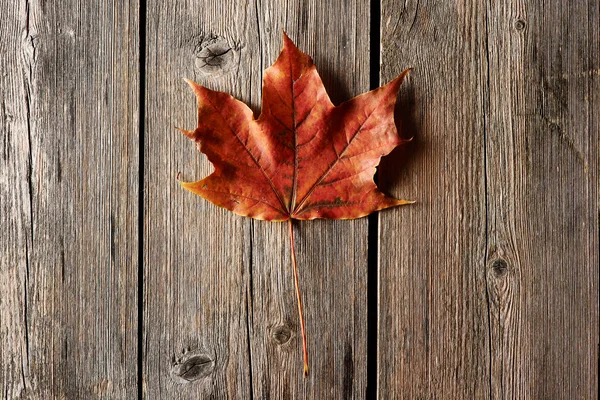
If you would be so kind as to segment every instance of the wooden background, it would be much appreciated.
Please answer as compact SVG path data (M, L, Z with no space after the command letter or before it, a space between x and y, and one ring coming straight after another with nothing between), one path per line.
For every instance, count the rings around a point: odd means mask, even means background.
M366 399L596 399L598 383L600 52L600 4L596 1L464 1L256 0L252 1L182 0L81 1L0 0L0 399ZM261 72L276 59L284 29L304 52L311 53L335 104L387 81L409 66L415 68L399 93L398 124L414 140L385 159L379 171L381 186L390 194L419 202L355 221L315 221L296 224L297 246L312 369L309 379L302 379L302 356L286 225L245 219L219 209L179 188L174 176L195 180L210 172L210 165L173 126L195 127L195 99L182 77L233 94L260 112Z

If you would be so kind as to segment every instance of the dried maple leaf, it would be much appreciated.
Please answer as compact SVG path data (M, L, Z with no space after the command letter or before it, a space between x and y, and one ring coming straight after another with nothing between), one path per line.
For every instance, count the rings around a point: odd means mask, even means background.
M303 341L304 373L308 375L308 358L294 247L292 220L329 219L350 219L362 217L381 209L411 203L386 196L376 188L373 178L381 157L403 142L397 132L394 121L394 108L398 89L408 70L384 86L356 97L336 107L332 104L310 57L300 51L284 32L284 46L276 62L265 71L263 79L262 110L260 117L256 121L250 108L227 93L210 90L188 80L198 100L198 127L193 131L181 131L196 142L200 151L206 155L216 170L211 175L197 182L180 182L184 188L220 206L240 215L268 221L289 221L294 273Z

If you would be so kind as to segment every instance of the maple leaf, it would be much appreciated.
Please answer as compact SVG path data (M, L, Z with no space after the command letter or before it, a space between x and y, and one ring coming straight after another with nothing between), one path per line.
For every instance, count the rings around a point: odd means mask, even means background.
M389 197L378 190L373 178L381 158L403 142L395 129L394 110L398 90L409 69L386 85L356 97L336 107L331 102L311 58L299 50L284 32L283 48L276 62L265 71L263 79L262 110L258 119L254 119L252 110L245 104L226 93L211 90L187 80L196 95L198 104L198 127L192 131L180 130L198 144L198 149L208 157L215 170L211 175L197 182L180 182L184 188L220 206L240 215L268 221L289 221L295 284L303 339L304 373L308 375L308 358L295 254L292 220L329 219L351 219L365 216L375 211L412 202Z

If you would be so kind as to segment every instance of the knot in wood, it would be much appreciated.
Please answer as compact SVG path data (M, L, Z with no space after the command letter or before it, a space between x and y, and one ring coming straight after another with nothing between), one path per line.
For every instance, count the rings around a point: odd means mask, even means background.
M508 273L509 267L507 263L504 259L500 258L495 260L491 263L491 270L495 277L500 278L506 276Z
M286 343L290 340L291 336L291 330L289 326L285 324L274 327L271 332L271 336L274 342L278 345L282 345Z
M552 122L549 126L550 130L553 134L561 134L562 131L560 127L557 123Z
M171 367L171 375L174 380L180 383L185 383L192 382L210 375L214 370L215 366L215 362L209 355L201 353L187 353L180 359L175 361Z
M525 21L521 19L517 19L514 24L515 29L518 31L520 31L524 30L526 26Z
M224 38L219 36L211 36L196 46L195 53L196 58L195 63L196 68L203 74L208 76L217 75L231 70L235 63L235 55L236 49L230 45L228 41Z

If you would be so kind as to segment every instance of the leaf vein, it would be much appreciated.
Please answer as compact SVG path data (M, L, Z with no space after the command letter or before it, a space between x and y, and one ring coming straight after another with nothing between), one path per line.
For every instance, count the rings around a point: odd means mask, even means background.
M230 192L211 189L202 188L201 190L203 191L222 194L225 194L233 196L240 197L255 201L255 202L259 203L264 204L285 215L286 214L284 211L277 207L265 201L261 200L248 196Z
M303 199L299 202L297 207L293 210L292 214L300 214L303 205L314 191L316 187L320 185L320 184L329 173L338 163L344 154L361 132L363 127L373 114L379 107L385 96L383 96L376 105L367 116L355 132L342 151L339 156L336 148L334 143L334 151L336 152L337 158L327 169L321 176L311 187Z
M250 150L244 143L237 133L231 126L226 118L222 115L222 109L217 107L212 103L211 99L207 97L208 101L218 114L223 120L231 132L237 139L242 146L247 152L251 158L257 166L261 171L268 182L279 201L282 207L280 211L284 214L287 214L288 212L282 210L287 210L284 202L279 193L276 189L273 182L264 169L259 163L255 156L254 156Z

